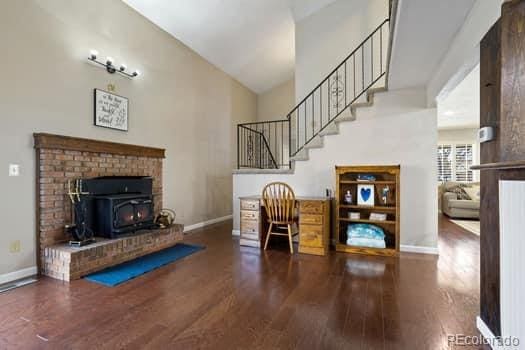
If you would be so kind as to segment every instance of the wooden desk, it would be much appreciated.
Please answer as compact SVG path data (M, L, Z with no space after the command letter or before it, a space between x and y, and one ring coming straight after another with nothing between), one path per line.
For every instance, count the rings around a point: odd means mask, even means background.
M326 255L329 249L330 239L330 203L331 199L326 197L295 197L299 207L299 252L302 253L318 255ZM240 245L262 248L267 233L268 227L265 210L262 203L261 196L246 196L240 198Z

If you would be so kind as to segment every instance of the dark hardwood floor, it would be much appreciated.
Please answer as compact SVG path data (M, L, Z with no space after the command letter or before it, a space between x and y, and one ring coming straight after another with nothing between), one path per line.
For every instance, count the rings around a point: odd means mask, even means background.
M67 284L43 277L35 284L0 294L0 349L70 349L141 349L193 349L200 348L223 349L449 349L447 334L477 335L475 319L479 312L479 238L440 217L440 257L402 253L400 259L331 253L327 258L297 254L290 256L285 246L265 252L252 248L238 247L238 240L231 237L231 223L225 223L194 232L186 237L185 242L207 245L205 250L116 287L110 288L82 280Z

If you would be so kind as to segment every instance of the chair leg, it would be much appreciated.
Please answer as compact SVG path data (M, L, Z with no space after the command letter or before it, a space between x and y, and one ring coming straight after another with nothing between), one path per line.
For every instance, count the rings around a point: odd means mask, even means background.
M288 233L290 249L290 253L292 254L294 253L292 239L292 229L290 224L287 225L288 229Z
M272 228L273 224L274 223L270 223L266 238L264 248L265 251L267 248L267 247L271 233Z

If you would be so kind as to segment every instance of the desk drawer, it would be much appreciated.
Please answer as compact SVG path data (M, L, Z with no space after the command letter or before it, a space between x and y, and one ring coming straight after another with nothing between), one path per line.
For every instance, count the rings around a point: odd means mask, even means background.
M241 200L241 209L244 210L250 210L259 211L259 201L257 200Z
M299 230L300 245L310 247L323 247L323 227L318 225L307 225L301 224Z
M300 213L321 214L323 213L324 209L324 202L322 201L310 201L306 200L304 201L300 201Z
M258 221L259 219L259 213L258 211L242 210L241 211L241 221Z
M304 213L300 215L300 223L303 224L307 224L322 225L323 223L323 215Z
M259 227L259 223L258 221L246 220L241 220L240 227L241 234L246 233L250 234L257 233L257 235L260 231Z
M241 232L241 238L247 240L252 240L259 241L260 239L259 234L258 232L254 233Z

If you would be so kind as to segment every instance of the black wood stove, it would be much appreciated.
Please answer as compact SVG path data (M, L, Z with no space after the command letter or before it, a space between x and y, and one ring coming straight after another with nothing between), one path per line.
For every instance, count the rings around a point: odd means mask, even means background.
M111 177L108 176L81 180L81 184L82 200L85 201L86 213L85 221L87 226L93 231L95 235L110 238L115 238L120 235L154 227L154 210L152 190L152 177L123 177L119 176Z

